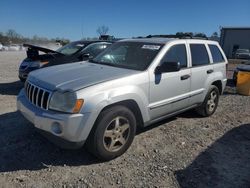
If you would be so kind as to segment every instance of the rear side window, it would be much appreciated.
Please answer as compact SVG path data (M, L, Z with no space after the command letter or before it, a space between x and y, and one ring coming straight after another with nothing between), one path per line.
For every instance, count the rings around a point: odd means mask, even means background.
M185 44L178 44L173 46L167 51L167 52L163 59L162 58L162 63L167 62L180 62L182 68L188 67L187 66L187 56Z
M209 48L211 52L213 60L214 63L225 62L225 61L222 55L220 50L219 49L216 45L209 45Z
M205 46L204 44L190 44L190 47L192 59L192 65L193 67L197 66L206 65L210 63L209 61L209 57Z

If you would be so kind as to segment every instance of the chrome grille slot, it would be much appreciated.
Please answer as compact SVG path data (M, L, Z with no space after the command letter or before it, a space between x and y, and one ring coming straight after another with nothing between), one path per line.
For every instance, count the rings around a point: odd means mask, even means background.
M47 90L34 85L29 82L28 81L25 85L25 90L26 96L30 102L36 106L46 110L48 110L49 102L51 96L51 92Z

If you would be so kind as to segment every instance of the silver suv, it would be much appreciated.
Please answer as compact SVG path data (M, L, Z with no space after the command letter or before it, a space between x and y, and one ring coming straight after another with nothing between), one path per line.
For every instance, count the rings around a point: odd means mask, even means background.
M85 143L88 150L100 159L109 160L121 155L129 148L135 136L137 127L144 127L163 119L194 108L203 116L211 116L217 108L219 97L226 85L226 69L227 59L218 43L213 41L193 39L163 38L125 39L116 43L92 60L88 61L62 65L46 68L32 72L29 76L17 99L18 110L42 132L62 147L79 148Z

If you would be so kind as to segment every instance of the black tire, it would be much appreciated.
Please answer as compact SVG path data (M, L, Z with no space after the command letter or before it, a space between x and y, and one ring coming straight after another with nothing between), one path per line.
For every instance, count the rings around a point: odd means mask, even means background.
M207 117L212 115L216 110L218 105L219 99L219 94L220 96L219 90L216 86L212 85L211 85L207 94L204 101L201 106L196 109L197 113L204 117ZM211 101L212 99L211 95L216 95L216 98L214 100L214 104L212 105ZM213 108L211 107L213 106Z
M19 77L19 78L21 82L25 82L27 80L25 78Z
M233 74L233 82L236 87L237 84L237 74L239 73L235 72Z
M113 159L121 155L126 152L126 151L132 143L136 132L136 119L132 111L124 106L115 106L108 108L101 112L94 126L86 143L87 150L95 156L100 159L105 161ZM122 129L117 131L116 125L120 125L117 127ZM122 146L122 142L119 141L120 138L124 143ZM108 137L111 133L112 131L112 136ZM125 130L128 126L129 128Z

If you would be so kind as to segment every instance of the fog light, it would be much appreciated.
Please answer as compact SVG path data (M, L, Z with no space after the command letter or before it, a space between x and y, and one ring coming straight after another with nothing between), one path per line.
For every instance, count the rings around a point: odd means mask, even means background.
M52 132L56 134L61 134L62 132L62 127L60 123L56 122L54 122L51 127Z

